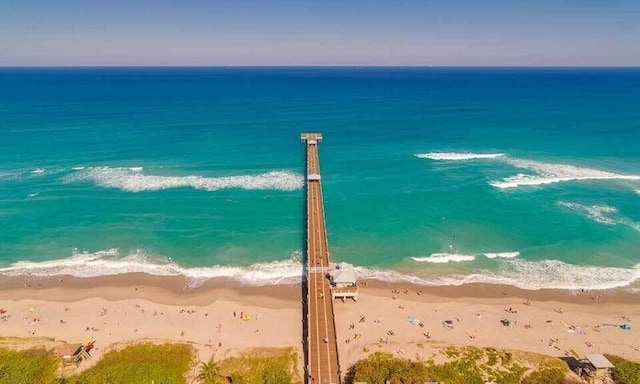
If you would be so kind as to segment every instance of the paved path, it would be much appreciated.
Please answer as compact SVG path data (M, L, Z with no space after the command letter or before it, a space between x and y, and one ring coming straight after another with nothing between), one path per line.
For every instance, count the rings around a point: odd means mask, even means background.
M329 260L321 183L320 178L312 177L307 182L307 282L308 293L307 306L308 310L307 331L308 382L312 384L340 384L340 378L332 298L329 282L325 268L329 268ZM307 139L307 175L320 175L317 140L313 139Z

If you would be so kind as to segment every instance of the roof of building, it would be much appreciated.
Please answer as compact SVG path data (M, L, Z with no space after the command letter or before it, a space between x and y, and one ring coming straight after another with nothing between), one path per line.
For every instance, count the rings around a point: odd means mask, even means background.
M334 283L349 284L356 284L356 277L351 265L343 262L338 264L335 269L331 270L329 273Z
M351 270L341 270L337 269L330 272L331 277L333 282L337 284L356 284L356 278L354 272Z
M83 345L81 344L76 344L74 343L70 344L66 343L57 347L56 350L57 354L61 357L68 356L72 356L76 354L81 347L82 349Z
M601 354L588 354L587 353L586 358L594 367L598 369L605 368L613 368L614 366L606 357Z

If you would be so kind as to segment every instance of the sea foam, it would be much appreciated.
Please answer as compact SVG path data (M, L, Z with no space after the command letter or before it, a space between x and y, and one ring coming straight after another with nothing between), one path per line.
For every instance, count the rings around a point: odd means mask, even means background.
M640 180L640 175L628 175L565 164L543 162L510 157L503 153L494 153L484 154L464 152L431 152L433 153L416 154L415 157L444 161L460 161L481 159L498 161L509 165L513 167L526 170L533 173L519 173L513 176L507 177L501 180L489 182L493 187L504 189L514 188L524 186L537 186L569 181L592 180L628 180L635 181Z
M509 252L489 253L484 253L484 256L491 259L498 258L514 258L519 256L521 254L520 253L516 251L514 252Z
M300 283L303 271L300 252L294 252L288 259L254 264L249 266L214 266L185 268L166 258L155 256L143 250L136 250L123 256L116 248L93 253L75 252L70 258L37 262L21 261L0 269L0 275L13 276L28 275L45 277L63 275L69 275L84 278L137 272L160 276L186 276L188 287L196 287L210 279L221 278L230 278L244 285L257 286ZM493 270L481 270L471 274L463 275L454 274L434 275L424 271L414 270L410 273L358 266L353 267L359 279L374 279L387 282L407 282L428 286L457 285L477 283L503 284L531 290L542 289L605 289L628 286L640 279L640 264L627 268L575 265L556 260L529 261L511 258L497 260L500 264L500 268Z
M397 271L362 268L355 268L358 276L364 278L372 278L388 282L408 282L420 285L443 286L457 286L465 284L478 283L508 285L528 290L549 289L608 289L628 286L633 283L640 280L640 264L626 268L579 265L570 264L557 260L529 261L528 260L512 259L499 259L500 268L496 270L481 270L474 273L462 275L458 274L432 275L415 271L410 273L401 273Z
M170 176L144 175L142 167L119 168L105 167L92 167L75 172L65 177L63 181L70 182L89 181L100 187L115 188L130 192L153 191L174 188L190 188L214 191L222 189L235 188L251 190L282 190L287 191L298 190L303 187L303 176L287 171L275 171L254 175L247 175L216 177L208 177L192 175L188 176Z
M575 203L560 201L559 205L570 209L589 218L590 219L602 224L611 225L622 225L627 226L635 230L640 232L640 223L636 222L629 218L619 213L618 209L614 207L606 205L584 205Z
M413 260L418 262L439 263L460 262L467 261L471 261L475 260L475 256L471 255L458 254L440 253L434 253L427 257L412 257Z
M514 176L508 177L500 181L494 181L490 183L494 187L503 189L508 188L515 188L521 186L532 186L549 184L561 182L581 180L640 180L640 175L626 175L610 172L564 164L548 163L536 161L511 158L505 158L504 161L508 164L514 167L531 171L536 174L518 174Z
M459 152L430 152L432 153L418 154L414 155L418 158L425 158L435 160L461 161L465 160L484 159L492 159L502 157L506 155L502 153L488 153L484 154L465 152L457 153Z
M570 209L579 213L584 214L589 218L597 222L608 225L612 225L621 224L620 220L615 217L619 212L617 208L605 205L582 205L577 203L565 202L561 201L557 203L562 206Z
M189 286L196 286L210 279L224 277L233 279L243 284L256 286L276 284L283 284L299 282L302 274L299 253L293 253L290 259L256 264L247 267L233 266L218 266L185 268L168 259L155 256L142 249L137 250L122 256L117 248L91 253L74 251L72 256L64 259L50 260L37 262L21 261L0 269L0 275L15 276L27 274L34 276L49 276L68 275L83 278L114 275L129 273L145 273L158 276L186 276Z

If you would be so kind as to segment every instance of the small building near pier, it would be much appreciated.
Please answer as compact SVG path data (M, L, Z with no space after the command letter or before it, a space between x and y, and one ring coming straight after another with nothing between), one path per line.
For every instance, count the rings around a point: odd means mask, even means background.
M358 288L356 276L352 266L346 263L339 263L329 273L329 277L331 285L332 297L333 299L338 298L342 299L349 298L356 300L358 296Z
M587 363L589 370L589 376L594 378L597 380L601 380L607 377L609 377L614 366L604 355L600 354L585 354L585 362Z

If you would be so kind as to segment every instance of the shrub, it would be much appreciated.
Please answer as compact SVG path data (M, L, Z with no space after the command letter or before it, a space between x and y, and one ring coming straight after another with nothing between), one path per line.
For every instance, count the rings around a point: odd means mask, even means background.
M43 384L56 383L56 371L59 365L59 360L51 353L43 348L38 348L20 351L16 351L3 348L0 348L0 384L25 384L38 383Z
M613 374L613 378L616 384L640 384L640 363L632 362L617 356L607 355L606 356L614 365Z
M237 356L231 357L218 361L219 372L222 376L226 377L228 382L232 383L253 384L288 384L300 381L296 378L297 370L297 354L293 348L276 349L262 348L253 350Z
M218 367L212 356L212 358L206 363L202 362L200 365L197 377L198 381L203 384L215 384L218 373Z
M290 373L286 370L280 367L281 368L269 369L265 369L263 372L263 377L262 382L265 384L292 384L292 379Z
M565 380L566 371L558 368L545 368L540 370L533 372L526 377L522 382L522 384L563 384Z

